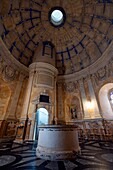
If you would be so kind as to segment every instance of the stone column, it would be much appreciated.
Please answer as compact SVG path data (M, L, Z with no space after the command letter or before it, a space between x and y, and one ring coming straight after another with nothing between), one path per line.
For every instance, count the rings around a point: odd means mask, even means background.
M79 80L79 85L81 94L81 98L83 107L84 115L84 119L90 119L90 114L88 113L86 105L87 101L86 95L84 87L83 79Z
M95 93L93 87L92 82L90 77L88 77L87 80L89 91L90 96L92 104L94 109L94 114L93 112L91 117L94 118L101 118L98 106Z
M22 86L23 82L23 81L25 77L24 75L20 74L19 79L17 83L17 85L15 89L14 95L9 108L8 112L7 116L6 114L7 119L13 120L17 119L16 118L15 114L17 105L19 98Z

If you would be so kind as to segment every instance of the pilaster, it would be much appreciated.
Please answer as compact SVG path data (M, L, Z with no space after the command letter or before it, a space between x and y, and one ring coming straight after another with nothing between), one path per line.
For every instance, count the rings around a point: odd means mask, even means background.
M94 114L93 112L91 116L93 118L101 118L99 111L99 108L97 102L95 93L93 87L92 82L90 76L89 77L88 75L87 80L89 91L90 96L92 104L94 110Z
M86 94L85 91L83 79L81 79L77 82L79 82L79 84L81 96L82 103L84 112L84 119L90 119L90 115L88 111L87 110L86 104L87 104Z
M15 113L16 111L17 105L19 98L22 86L23 82L23 81L25 77L24 75L20 74L19 77L16 88L15 89L14 95L10 105L10 107L8 111L8 114L7 119L13 120L14 119L15 121L16 117Z

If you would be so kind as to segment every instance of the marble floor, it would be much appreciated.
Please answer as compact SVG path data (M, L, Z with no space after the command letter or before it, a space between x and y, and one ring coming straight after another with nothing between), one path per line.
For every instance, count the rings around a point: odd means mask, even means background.
M58 162L48 161L42 160L36 157L35 153L36 147L36 143L26 143L22 144L12 143L3 143L2 147L0 150L0 170L4 169L5 170L31 170L37 170L35 169L42 170L113 170L113 143L105 143L101 141L101 142L92 141L88 142L89 141L82 143L81 144L81 151L82 149L81 155L77 156L77 158L76 160L68 161L70 160L62 161L56 161Z

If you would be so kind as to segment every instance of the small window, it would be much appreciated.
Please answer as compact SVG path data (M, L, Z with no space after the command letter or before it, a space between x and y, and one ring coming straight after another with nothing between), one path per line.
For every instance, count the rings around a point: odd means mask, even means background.
M113 103L113 91L111 92L110 93L110 98L112 105Z

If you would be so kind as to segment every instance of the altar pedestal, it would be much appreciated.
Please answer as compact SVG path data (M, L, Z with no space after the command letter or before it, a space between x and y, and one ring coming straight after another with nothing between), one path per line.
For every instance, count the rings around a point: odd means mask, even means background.
M44 126L40 126L38 127L39 131L38 145L37 146L36 153L37 157L47 160L53 160L53 161L57 160L74 159L76 158L76 156L80 151L79 143L78 138L77 127L74 125L48 125Z

